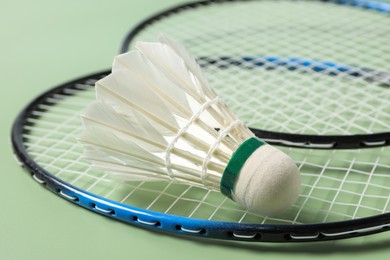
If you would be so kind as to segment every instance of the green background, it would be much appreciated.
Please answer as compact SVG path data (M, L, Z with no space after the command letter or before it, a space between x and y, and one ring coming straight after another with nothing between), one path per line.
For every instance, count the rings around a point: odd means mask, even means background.
M9 140L11 125L18 112L34 97L53 86L87 74L108 69L126 32L149 15L183 1L173 0L156 1L151 0L101 1L76 0L64 1L8 1L0 0L0 71L1 75L0 144L1 149L0 194L0 259L180 259L267 259L325 259L364 259L369 258L384 259L390 256L390 233L384 233L372 236L333 242L294 244L272 244L268 243L254 244L208 240L198 240L152 232L118 222L82 209L50 193L33 181L31 177L22 170L14 160Z

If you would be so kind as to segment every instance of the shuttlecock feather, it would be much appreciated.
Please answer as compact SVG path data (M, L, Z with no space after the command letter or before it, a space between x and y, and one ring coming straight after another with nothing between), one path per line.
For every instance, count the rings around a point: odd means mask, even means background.
M196 61L183 46L164 36L156 43L138 42L135 50L116 57L113 64L112 73L96 83L96 101L89 105L82 115L84 129L78 139L85 147L84 157L91 162L92 166L103 170L118 178L127 181L149 181L164 180L180 182L220 191L240 204L243 208L266 215L273 215L285 210L294 202L298 195L300 187L300 178L298 169L292 159L282 152L255 137L252 133L226 106L210 86Z

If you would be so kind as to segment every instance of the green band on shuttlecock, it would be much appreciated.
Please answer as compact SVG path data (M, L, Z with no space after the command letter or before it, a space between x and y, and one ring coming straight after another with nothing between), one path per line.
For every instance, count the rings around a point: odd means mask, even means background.
M240 145L238 149L234 153L227 165L222 176L220 187L221 193L228 197L232 199L232 191L234 187L236 181L242 168L246 161L251 155L254 151L265 143L264 141L255 137L250 138Z

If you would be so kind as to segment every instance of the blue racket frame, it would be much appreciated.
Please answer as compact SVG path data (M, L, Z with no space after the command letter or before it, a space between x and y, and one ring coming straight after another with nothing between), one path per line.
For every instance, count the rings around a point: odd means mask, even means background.
M51 174L35 162L28 153L23 143L23 134L27 131L23 127L32 111L43 110L37 107L45 102L47 98L57 94L70 95L65 89L76 89L77 84L85 84L89 81L100 79L111 72L105 71L85 77L66 83L48 91L35 99L20 113L13 126L11 139L15 154L20 164L31 173L33 178L39 183L61 197L75 204L105 216L141 227L159 231L197 237L202 237L229 240L272 242L298 242L330 240L354 237L386 231L390 229L390 213L359 219L331 223L288 225L249 224L196 219L160 213L128 205L107 199L76 187L67 183Z

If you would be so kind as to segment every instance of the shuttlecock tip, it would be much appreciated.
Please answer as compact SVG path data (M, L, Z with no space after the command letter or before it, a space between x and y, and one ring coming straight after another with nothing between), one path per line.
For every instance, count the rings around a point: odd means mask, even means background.
M263 215L277 215L288 209L296 200L300 192L300 172L294 161L286 154L270 145L264 144L255 150L246 161L241 170L236 181L232 194L233 199L243 207L253 212Z

